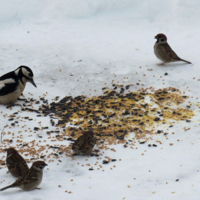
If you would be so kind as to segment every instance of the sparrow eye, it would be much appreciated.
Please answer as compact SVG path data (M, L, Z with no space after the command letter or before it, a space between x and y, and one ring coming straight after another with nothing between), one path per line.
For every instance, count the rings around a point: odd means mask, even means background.
M164 39L162 37L161 41L164 42Z

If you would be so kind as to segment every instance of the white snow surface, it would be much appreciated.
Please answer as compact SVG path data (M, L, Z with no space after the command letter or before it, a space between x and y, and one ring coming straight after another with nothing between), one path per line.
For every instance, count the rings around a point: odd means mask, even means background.
M63 155L62 161L47 162L48 166L44 169L43 180L40 185L41 189L25 192L20 191L17 188L1 191L0 198L4 200L18 199L47 200L55 199L86 200L114 200L123 199L130 200L134 199L141 200L159 199L172 200L181 199L185 200L190 199L198 200L200 195L200 152L199 109L195 104L198 100L200 72L198 64L200 63L199 49L200 33L200 0L174 0L163 1L157 0L40 0L0 0L0 75L14 70L21 65L27 65L33 70L34 78L37 88L28 83L23 93L26 98L38 99L45 94L50 103L57 96L63 97L67 95L75 96L84 94L90 97L102 94L102 88L106 86L111 87L112 82L126 85L133 84L130 90L135 91L141 88L152 87L156 89L170 87L178 88L185 95L190 96L189 101L193 104L191 108L195 114L191 123L181 122L168 130L168 140L163 134L155 135L152 144L159 140L163 143L155 147L149 147L145 144L136 144L137 149L125 148L121 145L115 145L116 152L106 149L100 161L95 157L76 156L74 160ZM191 61L192 65L179 62L158 66L159 60L154 56L153 47L155 41L154 36L159 33L167 34L169 44L181 58ZM36 134L29 139L27 130L32 130L36 126L51 126L48 117L37 118L35 113L23 113L18 116L29 116L34 121L19 121L19 126L5 128L4 133L22 131L23 141L27 142L33 139L40 140ZM17 106L10 110L0 104L0 130L6 125L10 126L9 115L20 110ZM15 181L15 178L8 174L6 168L1 168L0 173L0 189ZM105 155L118 160L105 165L101 165ZM48 137L45 130L39 133L43 136L42 141ZM87 162L94 167L94 171L88 171ZM5 160L6 155L4 151L0 155L1 160ZM5 141L0 147L4 149L9 147ZM11 139L12 136L7 134L3 139ZM13 138L12 146L15 146L17 138ZM63 145L69 146L70 142L63 141ZM128 137L132 138L135 134L131 133ZM191 128L185 132L184 127ZM56 145L53 141L48 145ZM163 76L167 72L169 76ZM98 160L99 164L94 165Z

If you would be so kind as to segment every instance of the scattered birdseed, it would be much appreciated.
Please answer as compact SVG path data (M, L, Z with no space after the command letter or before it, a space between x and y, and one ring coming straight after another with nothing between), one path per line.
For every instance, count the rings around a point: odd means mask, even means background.
M115 144L121 144L127 147L133 148L130 143L126 143L126 137L130 133L134 133L134 139L128 142L145 141L149 141L148 138L155 134L159 134L163 131L156 129L157 125L164 124L171 127L173 123L177 123L183 120L189 122L194 115L192 111L188 109L188 105L184 110L182 104L187 100L188 96L182 96L179 90L171 87L157 90L147 88L143 88L135 92L126 91L129 87L116 84L113 84L113 90L107 87L103 89L104 94L90 98L82 95L74 97L70 96L65 97L58 102L53 102L47 105L47 101L45 98L41 98L40 108L37 110L25 107L21 109L21 111L28 112L34 112L41 116L49 116L50 124L59 130L53 131L47 131L48 137L51 141L62 141L64 140L73 141L81 135L83 131L92 130L96 141L96 148L100 149L100 153L91 154L91 156L96 156L97 161L101 159L100 155L104 154L103 149L109 149L115 152L116 150L109 148L105 143L106 141L108 145ZM50 146L48 143L43 146L34 140L29 143L29 147L26 149L30 149L31 160L35 160L40 158L44 158L43 154L46 155L45 159L53 158L59 160L63 152L67 156L71 156L71 145L68 146L56 144L56 146ZM14 114L9 116L10 121L16 120L16 119L20 121L24 119L31 120L27 117L19 119ZM42 127L39 121L39 127L34 127L34 131L50 128L46 126ZM23 138L19 135L16 141L18 146L20 142L23 148ZM41 156L36 154L35 146L37 147L37 151L42 152ZM116 161L116 159L109 159L105 162ZM28 101L36 103L38 101L33 99ZM5 142L13 142L10 140L2 140ZM146 98L151 100L146 104ZM156 143L152 145L147 145L157 147ZM25 149L22 148L22 154ZM15 126L13 122L11 126ZM70 127L66 125L70 123ZM141 142L143 145L145 142ZM28 135L29 137L33 135ZM37 137L42 138L42 136ZM50 150L48 154L48 149Z
M162 131L161 130L157 130L157 134L160 134Z
M145 144L145 141L141 142L138 144Z
M105 160L103 160L102 164L108 164L109 162Z

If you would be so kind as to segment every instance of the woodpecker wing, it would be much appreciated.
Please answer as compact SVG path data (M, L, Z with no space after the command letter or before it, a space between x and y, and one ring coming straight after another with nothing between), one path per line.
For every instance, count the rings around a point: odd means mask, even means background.
M17 76L13 73L15 72L10 72L0 77L0 96L7 95L5 94L11 93L16 90L17 86Z

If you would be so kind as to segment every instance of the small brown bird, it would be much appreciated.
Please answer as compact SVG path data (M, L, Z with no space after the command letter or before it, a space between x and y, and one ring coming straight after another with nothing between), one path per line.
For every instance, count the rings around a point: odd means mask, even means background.
M92 152L92 150L95 144L95 139L93 137L93 132L91 131L86 131L88 132L84 132L82 136L81 136L73 143L72 148L72 149L75 154L84 155L90 155Z
M161 60L162 61L164 62L159 65L162 65L166 63L180 61L187 62L185 63L191 64L191 62L184 60L179 57L178 56L171 48L167 42L167 37L163 34L160 33L155 36L155 40L156 38L157 40L154 46L154 52L157 58Z
M8 150L7 148L7 154L6 163L9 171L13 176L18 177L22 176L22 175L26 174L26 173L29 169L29 168L26 162L22 156L13 148L9 148Z
M1 191L5 190L9 188L13 188L16 187L20 188L25 191L27 191L35 189L40 189L36 187L41 183L43 175L43 168L48 165L45 162L41 161L37 161L33 163L32 166L26 174L20 177L12 184L8 186L1 189L0 190Z

